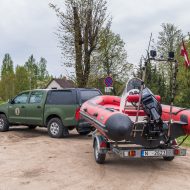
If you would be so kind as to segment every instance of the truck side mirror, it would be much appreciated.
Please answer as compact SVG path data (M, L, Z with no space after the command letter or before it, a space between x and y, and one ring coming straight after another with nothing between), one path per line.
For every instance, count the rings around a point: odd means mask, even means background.
M11 104L14 104L14 100L12 99L11 98L8 102Z

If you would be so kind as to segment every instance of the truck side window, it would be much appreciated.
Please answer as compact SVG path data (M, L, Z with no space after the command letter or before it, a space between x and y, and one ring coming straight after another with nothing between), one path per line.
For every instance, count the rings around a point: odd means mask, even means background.
M43 92L41 91L35 91L37 92L32 92L30 98L29 103L35 104L36 103L41 103L43 96Z
M61 105L71 105L76 104L76 96L72 91L68 91L64 90L66 91L62 90L64 91L53 91L48 94L47 100L46 104Z
M26 104L28 99L29 93L30 92L25 92L27 93L23 93L19 95L15 98L13 102L15 103L13 104Z
M81 103L83 103L88 100L97 96L100 96L101 95L99 91L95 90L82 90L80 91L81 97Z

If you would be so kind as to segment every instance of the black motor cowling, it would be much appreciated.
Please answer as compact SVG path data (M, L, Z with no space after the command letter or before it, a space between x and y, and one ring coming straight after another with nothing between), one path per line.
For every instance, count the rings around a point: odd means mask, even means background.
M142 103L144 110L146 113L150 118L150 120L152 120L156 122L160 122L161 121L162 109L161 105L157 100L153 94L150 90L151 89L145 88L144 88L142 92Z

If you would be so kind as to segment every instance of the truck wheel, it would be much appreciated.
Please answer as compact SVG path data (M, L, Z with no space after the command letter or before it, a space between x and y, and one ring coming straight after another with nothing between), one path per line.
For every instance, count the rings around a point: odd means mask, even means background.
M98 151L98 145L97 140L95 140L94 149L94 153L95 161L99 164L104 164L106 156L106 154L100 153Z
M0 114L0 132L5 132L9 130L9 123L6 116L4 114Z
M27 127L30 129L34 129L38 126L31 125Z
M171 157L164 157L162 158L166 161L171 161L176 157L173 156Z
M63 126L62 121L58 118L52 118L48 123L48 133L50 137L55 138L59 138L68 136L69 132L68 134L68 129Z

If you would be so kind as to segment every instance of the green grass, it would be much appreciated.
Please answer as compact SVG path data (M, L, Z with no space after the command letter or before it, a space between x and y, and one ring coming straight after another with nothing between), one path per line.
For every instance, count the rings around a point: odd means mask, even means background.
M183 146L190 147L190 136L189 136L182 145ZM184 135L183 137L179 137L177 140L178 144L182 142L185 137Z
M0 100L0 104L6 103L5 102L5 101Z

